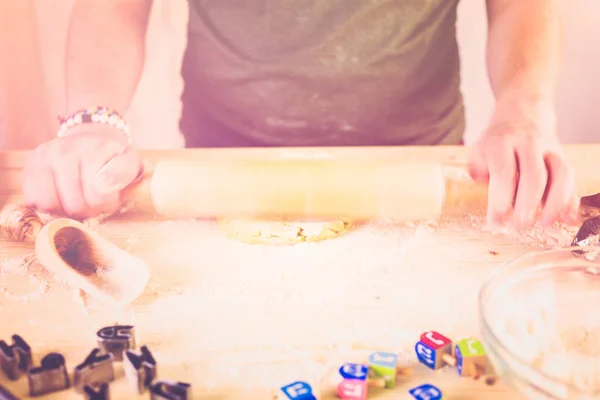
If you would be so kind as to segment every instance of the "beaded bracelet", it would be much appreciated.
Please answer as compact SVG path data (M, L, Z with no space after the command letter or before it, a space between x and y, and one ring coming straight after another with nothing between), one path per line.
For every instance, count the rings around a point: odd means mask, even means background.
M97 106L75 112L75 113L68 117L59 117L60 127L56 137L61 138L67 136L68 130L72 127L79 125L90 123L95 123L106 124L115 127L123 132L127 137L129 143L131 143L130 127L121 115L111 108L101 106Z

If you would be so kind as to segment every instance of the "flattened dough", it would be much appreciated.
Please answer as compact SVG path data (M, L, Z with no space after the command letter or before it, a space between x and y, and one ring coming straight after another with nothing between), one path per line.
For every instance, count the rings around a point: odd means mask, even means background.
M266 220L240 219L233 218L231 219L222 219L218 221L221 228L229 238L252 244L273 244L286 245L304 242L315 242L335 238L345 233L350 228L351 224L350 219L338 219L327 221L306 221Z

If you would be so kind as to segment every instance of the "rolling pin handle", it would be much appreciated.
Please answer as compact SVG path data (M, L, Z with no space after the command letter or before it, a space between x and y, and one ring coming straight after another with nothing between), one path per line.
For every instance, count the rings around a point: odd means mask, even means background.
M13 205L9 205L4 208L0 214L0 226L11 239L21 242L25 241L34 243L39 233L43 226L43 222L37 212L31 208L23 206Z

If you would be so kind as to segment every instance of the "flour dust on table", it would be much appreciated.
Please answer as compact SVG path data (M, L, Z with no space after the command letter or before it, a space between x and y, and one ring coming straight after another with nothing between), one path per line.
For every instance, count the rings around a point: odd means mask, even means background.
M194 395L212 394L223 399L253 398L287 382L302 380L319 382L346 362L362 362L374 351L394 352L407 365L416 364L413 345L423 331L437 330L457 340L478 335L477 304L478 287L490 272L489 264L498 265L540 245L536 238L524 244L513 237L483 231L484 216L471 216L458 220L416 224L412 226L381 222L356 225L335 239L289 246L250 245L227 237L218 223L192 220L172 221L109 220L93 227L97 232L148 264L151 274L149 285L139 298L128 306L116 308L89 301L85 314L62 284L48 280L50 288L45 296L26 304L27 317L23 318L23 303L10 301L0 294L1 316L12 323L0 326L0 337L8 337L15 332L23 334L41 353L59 348L68 360L83 360L89 351L89 342L81 332L93 334L98 327L116 323L134 325L139 328L140 342L149 345L164 374L185 382L194 382ZM22 244L4 242L2 255L17 254ZM10 289L16 277L11 275L4 281ZM67 324L56 324L57 319L72 316ZM247 390L252 396L239 396L240 390Z
M47 292L49 287L48 274L43 271L40 265L36 263L35 254L29 254L24 256L7 258L0 262L0 295L2 295L8 300L26 303L38 300L44 296Z

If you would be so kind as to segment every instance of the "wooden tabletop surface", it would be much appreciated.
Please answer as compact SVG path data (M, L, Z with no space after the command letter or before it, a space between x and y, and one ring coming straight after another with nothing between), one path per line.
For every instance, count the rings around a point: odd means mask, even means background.
M12 334L19 334L33 347L35 364L50 351L64 354L70 373L96 345L96 330L116 323L135 325L137 345L147 345L158 363L158 377L192 383L193 398L217 400L240 399L272 399L273 390L299 379L322 383L323 399L335 398L327 379L344 362L364 362L373 351L386 351L400 354L401 363L416 367L412 378L399 378L396 390L371 390L371 399L411 399L408 389L427 383L438 386L446 399L494 400L519 398L500 382L488 387L483 381L459 377L453 368L435 372L415 363L414 346L422 332L435 329L454 340L480 336L477 300L479 287L494 267L515 257L550 244L535 231L525 238L487 233L483 228L484 217L476 213L433 224L413 226L375 222L359 225L340 238L317 243L281 247L248 245L227 239L213 221L170 221L124 216L92 226L106 238L148 264L152 280L142 295L132 304L123 308L99 304L88 298L83 306L73 291L34 262L23 267L23 260L32 258L33 246L0 238L0 339L9 340ZM566 146L578 175L579 186L587 195L600 187L600 179L589 167L600 154L600 145ZM381 149L382 156L437 160L453 164L464 164L468 149L456 147ZM0 153L0 196L17 198L23 153ZM138 399L124 377L121 364L116 364L117 379L111 386L111 399ZM213 157L219 154L208 150L145 152L150 161L173 157ZM2 377L0 383L22 398L27 398L27 378L13 383ZM49 394L48 399L76 399L82 397L72 390ZM298 149L298 154L308 154L306 149Z

